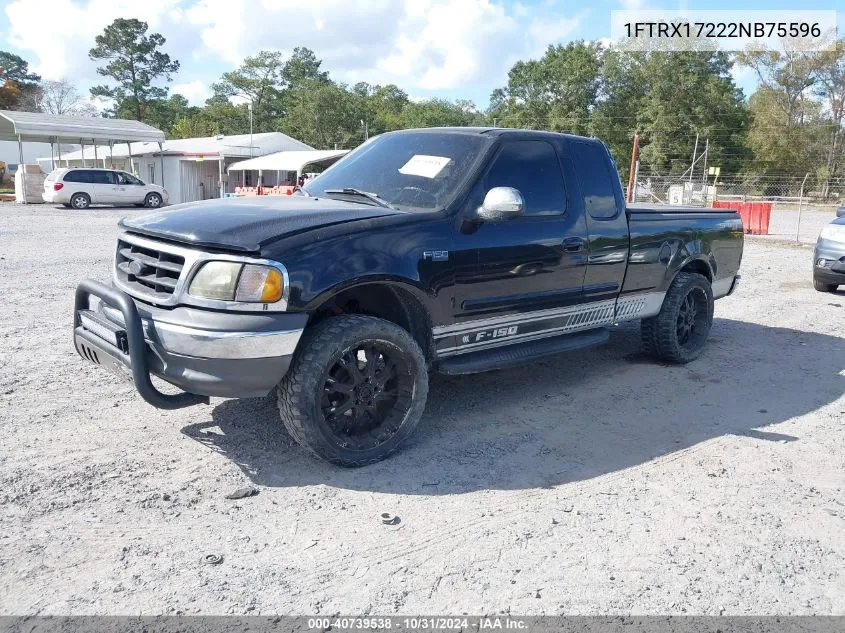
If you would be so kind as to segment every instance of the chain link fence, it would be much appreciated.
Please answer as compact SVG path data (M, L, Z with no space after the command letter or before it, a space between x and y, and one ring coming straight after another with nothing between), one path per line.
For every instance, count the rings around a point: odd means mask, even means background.
M709 177L706 182L699 176L691 180L687 177L654 174L646 175L640 174L637 179L634 198L636 202L693 206L710 206L713 200L744 202L772 202L775 209L797 209L801 207L832 207L845 204L845 178L832 179L825 183L818 181L811 176L806 179L774 176L717 178Z

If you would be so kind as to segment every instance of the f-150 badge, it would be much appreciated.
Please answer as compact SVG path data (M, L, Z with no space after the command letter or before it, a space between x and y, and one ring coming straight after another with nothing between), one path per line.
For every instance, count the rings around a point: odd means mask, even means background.
M474 342L479 342L512 336L516 334L518 330L518 326L509 326L511 327L506 327L480 331L476 333L464 335L461 338L461 343L464 344Z

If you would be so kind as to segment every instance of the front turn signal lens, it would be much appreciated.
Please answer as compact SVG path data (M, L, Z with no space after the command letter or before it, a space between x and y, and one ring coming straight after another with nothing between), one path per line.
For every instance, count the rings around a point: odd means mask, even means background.
M246 264L238 281L236 296L236 301L249 302L272 303L279 301L282 297L284 289L284 282L282 274L277 268L270 266Z

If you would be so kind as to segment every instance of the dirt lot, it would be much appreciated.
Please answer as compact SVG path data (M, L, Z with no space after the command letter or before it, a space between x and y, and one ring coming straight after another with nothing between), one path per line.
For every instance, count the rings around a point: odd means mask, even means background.
M587 353L561 356L521 368L462 378L433 376L429 404L419 431L401 453L386 462L357 470L336 469L307 457L288 439L266 400L223 401L176 412L157 411L143 403L130 387L77 357L70 342L73 288L85 276L107 278L119 212L99 209L85 212L0 206L0 517L0 614L269 614L568 613L845 614L845 294L819 294L810 285L810 248L749 239L739 293L718 303L710 345L702 359L684 367L661 366L640 357L636 326L619 327L606 347ZM223 496L246 484L260 487L258 496L232 502ZM382 525L383 511L400 516L399 525ZM205 554L221 554L221 565L202 564Z

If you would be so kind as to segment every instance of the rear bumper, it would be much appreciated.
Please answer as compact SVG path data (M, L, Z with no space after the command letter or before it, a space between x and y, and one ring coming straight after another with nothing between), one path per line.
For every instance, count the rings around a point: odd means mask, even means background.
M178 408L208 401L208 396L233 397L253 397L266 395L286 373L307 320L305 314L231 314L183 307L167 310L136 302L128 295L112 287L86 279L77 289L74 329L75 346L80 355L87 360L102 365L133 382L140 395L152 405L161 408ZM150 375L156 376L180 388L184 393L174 395L161 393L151 384ZM101 302L99 310L90 310L90 296L98 297Z
M42 200L47 203L64 203L68 202L68 198L67 194L62 191L48 190L50 191L42 191Z

